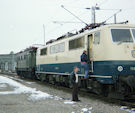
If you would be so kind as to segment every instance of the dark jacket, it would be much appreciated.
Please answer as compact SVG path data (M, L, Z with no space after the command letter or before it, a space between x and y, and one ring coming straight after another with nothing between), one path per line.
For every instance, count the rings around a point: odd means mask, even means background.
M84 52L81 56L81 62L88 62L88 58L86 54Z
M71 84L75 84L76 78L74 71L70 74L70 80Z

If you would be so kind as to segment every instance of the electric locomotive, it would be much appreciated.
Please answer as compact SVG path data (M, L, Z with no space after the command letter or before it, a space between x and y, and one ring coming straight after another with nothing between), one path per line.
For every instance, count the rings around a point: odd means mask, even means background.
M17 62L16 69L16 73L21 77L33 79L36 79L35 73L36 59L36 52L37 48L35 47L31 47L26 49L25 50L20 52L16 54L16 64Z
M69 76L72 71L74 66L76 66L80 69L79 73L79 88L86 89L92 91L98 94L102 94L106 95L110 93L110 92L114 92L119 95L123 95L125 97L131 97L135 92L135 25L123 24L111 24L109 25L99 26L95 28L90 28L81 33L72 34L61 37L54 41L54 40L50 43L37 49L36 60L36 74L37 78L43 81L47 81L54 84L57 83L70 87ZM84 71L80 64L80 55L82 54L83 50L87 50L89 59L89 79L84 83Z

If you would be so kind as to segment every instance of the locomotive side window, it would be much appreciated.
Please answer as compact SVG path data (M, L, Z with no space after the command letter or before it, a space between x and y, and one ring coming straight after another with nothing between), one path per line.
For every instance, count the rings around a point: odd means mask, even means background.
M51 46L50 49L50 53L52 53L50 54L55 53L55 46Z
M59 44L59 52L64 52L65 48L65 44L64 43L60 43L62 44Z
M59 45L57 45L59 44L55 45L55 53L58 53L59 51Z
M64 52L65 48L65 43L63 42L64 43L57 44L50 47L50 52L51 54L55 53Z
M100 32L96 32L95 34L94 32L94 42L92 43L96 44L99 44L100 42Z
M112 37L113 41L116 42L133 42L133 40L131 34L130 29L111 29Z
M84 47L84 37L80 37L82 38L79 38L69 41L69 50L80 48Z
M47 55L47 48L44 48L40 50L40 55L42 56L43 55Z

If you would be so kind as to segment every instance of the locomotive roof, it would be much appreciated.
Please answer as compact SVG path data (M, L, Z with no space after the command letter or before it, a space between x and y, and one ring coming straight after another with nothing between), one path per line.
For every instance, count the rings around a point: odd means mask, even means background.
M77 34L73 34L72 36L65 36L64 38L64 35L60 37L55 40L49 40L52 42L44 46L39 47L39 49L41 49L47 46L47 45L51 45L58 42L58 41L62 41L62 40L67 38L71 38L75 36L82 36L88 34L89 32L93 32L99 30L107 28L116 28L114 27L121 28L119 27L124 28L124 27L129 28L135 28L135 25L133 24L109 24L105 25L102 25L95 28L87 29L82 32ZM62 38L61 39L61 37L62 37Z
M37 47L31 47L27 48L15 54L19 54L24 52L33 50L37 50Z

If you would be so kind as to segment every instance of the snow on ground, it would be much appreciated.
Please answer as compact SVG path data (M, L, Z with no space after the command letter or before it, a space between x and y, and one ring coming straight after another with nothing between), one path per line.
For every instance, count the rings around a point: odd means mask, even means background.
M129 113L135 113L135 109L132 108L131 110L130 108L126 106L123 106L119 109L124 110Z
M25 82L28 84L32 84L36 82L34 82Z
M68 100L67 100L63 103L66 104L75 104L76 102Z
M92 107L89 108L83 108L78 112L81 113L92 113L91 109L92 111ZM74 113L76 112L72 112L70 113Z
M4 76L7 77L20 82L22 82L24 81L18 78L12 77L11 76L9 77L10 76Z
M54 99L57 100L61 100L63 99L57 96L54 96Z
M83 112L87 112L89 110L87 108L83 108L82 110Z
M17 94L23 94L21 93L26 94L30 94L30 97L29 95L28 100L30 100L34 101L48 98L53 98L53 96L47 93L41 91L37 91L36 88L31 88L26 86L11 79L6 77L0 76L0 83L1 85L4 84L2 85L7 84L10 86L14 87L14 90L12 91L8 91L0 92L0 95Z
M91 113L92 107L88 108L83 108L80 110L84 113Z
M28 99L29 100L35 101L36 99L36 101L39 100L45 99L48 98L54 98L52 96L46 93L40 91L36 91L36 92L31 94Z
M5 84L0 84L0 89L7 87L7 85Z
M36 88L31 88L24 85L18 82L17 81L21 81L20 82L24 81L16 78L10 77L10 78L2 76L0 76L0 88L8 87L6 86L8 85L14 87L14 90L12 91L6 91L0 92L0 95L16 94L30 94L30 97L29 95L28 100L36 101L48 98L54 98L54 100L61 100L63 99L57 96L53 96L47 93L41 91L37 91ZM63 102L66 104L73 104L76 102L66 101L68 102ZM29 84L35 83L33 82L25 82ZM12 80L13 78L14 80ZM16 80L17 80L16 82L15 80Z

